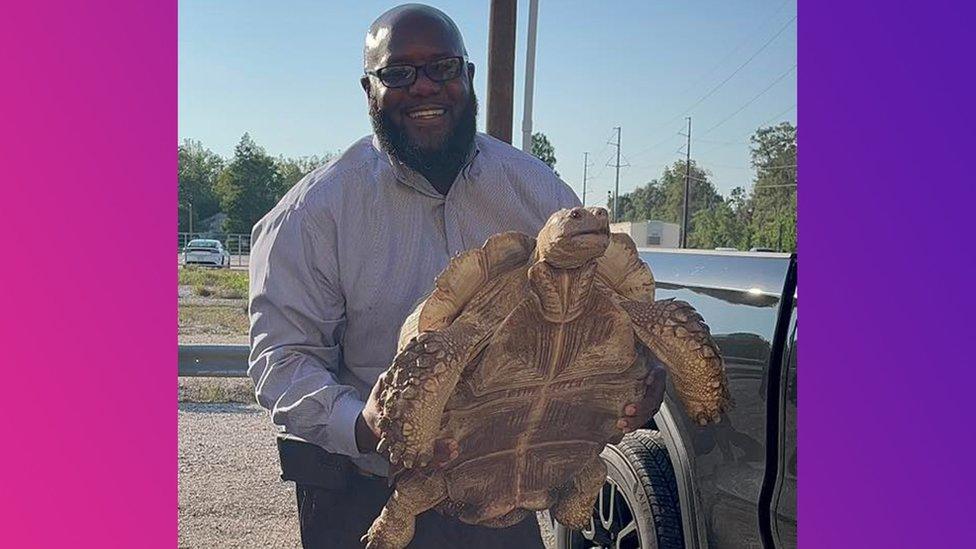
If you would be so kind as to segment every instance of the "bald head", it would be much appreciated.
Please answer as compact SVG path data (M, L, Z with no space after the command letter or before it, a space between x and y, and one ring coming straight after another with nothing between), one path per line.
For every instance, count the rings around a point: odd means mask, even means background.
M449 54L467 56L467 54L460 31L453 21L443 12L433 7L421 4L406 4L392 8L379 16L371 25L366 35L364 53L364 65L367 70L372 70L400 60L394 58L396 54L419 40L440 45Z

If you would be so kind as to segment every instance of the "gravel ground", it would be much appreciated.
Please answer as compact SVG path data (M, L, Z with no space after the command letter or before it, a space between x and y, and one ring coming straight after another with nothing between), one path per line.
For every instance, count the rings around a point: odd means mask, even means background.
M275 429L264 411L256 405L181 403L179 407L179 548L300 548L294 485L280 480L275 443Z
M294 490L294 484L280 481L275 440L276 431L264 410L255 405L179 403L179 548L300 548ZM545 515L540 514L540 522L547 547L552 549L554 544Z

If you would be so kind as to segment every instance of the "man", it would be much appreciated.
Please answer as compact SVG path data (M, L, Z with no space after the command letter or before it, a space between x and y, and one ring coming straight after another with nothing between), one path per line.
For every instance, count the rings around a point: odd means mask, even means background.
M403 5L382 14L366 34L363 86L375 135L359 140L331 164L313 172L296 185L254 228L251 258L251 375L258 400L289 433L315 444L295 453L292 446L281 446L284 477L296 481L302 539L305 547L362 547L360 539L391 494L385 478L389 465L375 450L379 430L374 383L394 358L400 325L453 255L482 244L490 235L512 229L535 235L553 211L580 204L570 188L540 161L490 137L476 133L476 99L473 91L474 65L470 63L458 28L444 13L424 5ZM466 525L433 511L419 517L412 547L543 547L535 519L502 530ZM650 377L647 398L622 410L621 429L631 430L646 422L662 402L664 381L658 375ZM447 461L458 449L455 441L437 441L437 459ZM321 456L308 458L308 448L320 448Z

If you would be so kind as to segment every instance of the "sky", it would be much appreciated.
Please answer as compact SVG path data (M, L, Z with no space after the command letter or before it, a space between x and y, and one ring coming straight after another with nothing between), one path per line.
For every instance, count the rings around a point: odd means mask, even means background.
M749 138L758 127L784 121L797 122L796 0L620 1L615 2L539 0L532 131L545 133L555 148L556 171L582 197L584 152L589 152L585 203L603 205L614 186L616 125L621 127L621 195L660 176L665 166L685 157L686 116L692 116L691 157L711 173L714 187L725 196L735 186L749 187L755 172L750 168ZM272 155L303 156L340 152L371 131L364 94L359 85L365 30L378 15L401 2L364 0L343 2L333 1L179 0L179 137L197 140L227 159L245 131ZM471 61L476 64L475 87L480 103L478 130L485 131L488 21L490 0L447 1L428 2L453 18L463 34ZM518 5L513 133L513 144L521 148L528 0Z

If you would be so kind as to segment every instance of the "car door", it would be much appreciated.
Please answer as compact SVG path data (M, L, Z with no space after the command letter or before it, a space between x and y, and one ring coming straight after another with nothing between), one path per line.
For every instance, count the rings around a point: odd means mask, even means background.
M789 341L784 362L786 369L782 380L779 449L779 467L776 486L771 504L772 510L772 531L777 547L786 548L797 548L796 534L797 528L796 494L797 472L797 437L796 433L797 419L797 325L796 306L794 302Z

